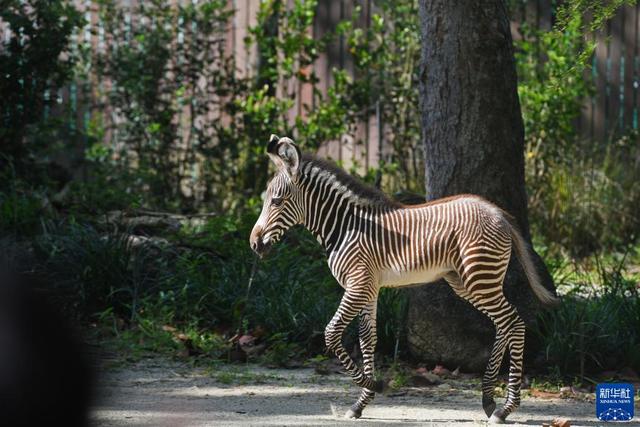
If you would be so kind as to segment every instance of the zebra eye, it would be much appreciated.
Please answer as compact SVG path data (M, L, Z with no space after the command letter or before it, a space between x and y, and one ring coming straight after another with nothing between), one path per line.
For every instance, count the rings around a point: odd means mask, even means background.
M282 205L284 201L284 198L280 197L275 197L273 198L272 199L272 205L276 207L278 207Z

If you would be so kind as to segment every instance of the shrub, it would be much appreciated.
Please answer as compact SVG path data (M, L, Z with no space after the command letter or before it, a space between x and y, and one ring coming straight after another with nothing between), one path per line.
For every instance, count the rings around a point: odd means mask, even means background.
M16 165L21 167L28 160L27 155L51 146L51 139L37 138L37 134L50 132L54 128L62 128L58 122L47 120L46 111L55 103L55 91L63 86L73 77L73 70L77 57L70 47L69 41L73 33L83 25L83 18L70 2L63 0L31 0L25 1L9 0L3 2L0 11L0 21L8 36L0 46L0 138L2 142L4 154L21 161ZM0 158L0 168L5 165L5 158Z
M329 271L323 250L309 233L298 229L290 230L280 244L276 245L265 259L259 261L249 248L248 235L257 215L248 212L240 217L223 216L211 218L202 229L183 230L177 235L168 235L168 243L139 242L141 238L114 229L75 223L46 223L43 235L38 238L36 249L41 261L38 271L47 278L52 290L61 297L68 309L84 319L101 318L103 323L120 325L112 328L128 342L135 342L134 337L144 338L146 348L179 349L163 326L170 325L182 331L189 331L190 341L204 352L209 353L207 340L217 340L220 335L229 337L237 333L255 333L268 338L270 363L276 363L281 353L295 350L313 354L324 350L324 329L339 305L342 290ZM405 295L399 290L384 290L381 294L378 314L379 334L379 351L390 356L397 354L404 338ZM348 341L354 344L355 324L348 332ZM282 346L283 337L294 347ZM129 332L120 332L121 327L134 328Z
M337 307L340 296L340 288L329 273L323 253L313 238L307 233L292 229L264 260L257 261L248 244L248 237L256 217L253 213L240 218L222 217L212 218L194 241L200 246L213 248L210 253L188 253L178 258L176 274L164 284L164 302L175 308L177 320L197 319L204 325L232 331L259 328L271 334L284 332L292 341L308 343L322 331Z
M39 230L40 222L44 212L46 212L46 198L41 191L36 190L27 183L11 174L8 173L4 174L0 174L0 180L4 181L6 185L0 187L0 233L5 235L9 234L16 235L32 235ZM5 181L3 175L9 175ZM12 168L7 171L13 171Z
M536 186L537 190L530 196L530 213L532 220L533 234L543 240L544 244L557 251L559 249L572 257L581 257L601 251L619 250L637 239L640 231L640 219L637 214L637 207L640 203L640 170L636 165L638 153L637 137L632 134L609 145L604 149L594 148L590 150L580 149L565 150L573 153L573 161L565 163L549 163L544 176Z
M127 319L133 320L142 298L159 283L169 271L165 258L157 256L163 249L148 245L142 244L136 248L133 237L125 233L110 232L102 233L90 224L64 223L56 223L52 222L45 225L44 233L36 239L36 249L42 262L39 268L40 273L47 276L54 291L65 297L70 311L88 317L109 308L116 314Z
M192 292L189 303L173 300L169 305L176 307L176 312L187 313L192 317L217 326L231 327L235 330L258 328L271 334L281 334L293 343L302 343L307 352L323 351L324 346L323 329L335 312L340 301L342 290L329 271L323 249L308 232L295 228L288 232L282 242L275 246L264 260L256 260L247 243L250 230L257 218L254 214L247 214L240 218L222 217L211 219L199 234L203 238L194 240L198 245L214 248L215 254L190 256L182 260L188 267L179 267L177 274L171 281L174 288L183 289L181 296L187 300L187 288ZM406 309L406 296L401 290L383 290L380 297L378 316L379 351L391 356L397 353L404 340ZM252 278L252 263L254 259L254 275L250 290L249 282ZM352 335L356 330L353 326L346 334Z
M226 51L228 32L233 14L226 1L214 0L185 4L160 0L142 3L134 8L112 0L100 1L100 12L109 48L96 51L86 58L88 70L111 82L109 91L103 94L102 101L114 108L118 116L115 120L105 116L101 127L112 130L110 141L96 140L97 145L106 144L116 175L122 171L135 172L138 179L129 182L129 192L147 192L148 202L156 206L191 211L204 208L217 211L244 209L243 201L262 192L267 179L268 163L262 149L270 134L295 135L301 144L314 149L322 142L337 138L348 130L351 119L348 113L349 101L343 95L347 81L345 73L337 72L334 83L326 95L315 89L318 79L306 70L323 49L324 41L314 39L310 33L317 1L296 2L289 8L280 0L260 2L256 26L249 29L250 34L244 41L248 52L257 49L259 60L256 77L240 73L234 56ZM279 93L285 81L304 83L312 86L314 110L309 109L306 119L291 124L287 116L294 104L289 93ZM130 13L138 18L132 25L124 16Z
M544 173L544 169L549 162L558 163L568 162L571 158L567 155L567 151L577 139L575 121L580 115L583 98L590 95L593 88L593 82L584 78L584 71L588 66L586 62L595 48L595 44L586 42L583 33L583 23L581 14L572 14L564 26L559 25L552 31L543 31L532 29L525 25L521 28L525 36L516 43L516 61L519 81L518 88L525 128L527 170L531 177L528 184L538 189L541 185L532 179Z
M564 375L576 374L581 376L606 370L618 370L628 366L636 371L640 369L640 297L640 290L636 287L636 279L623 270L624 261L609 261L609 266L597 261L594 275L587 272L575 274L558 284L562 287L569 287L569 293L563 297L561 305L540 315L534 333L535 339L540 343L543 350L542 359L545 365L556 369Z
M640 230L640 222L634 212L639 201L640 185L637 161L636 133L630 131L629 135L610 141L581 141L577 133L575 123L580 114L584 97L593 94L593 81L583 78L596 44L585 40L585 32L599 29L623 2L618 1L605 4L589 2L570 2L557 9L557 22L552 31L543 32L523 26L524 38L516 43L516 55L519 81L518 90L522 108L525 130L526 183L529 194L529 208L533 232L549 249L563 251L571 256L585 256L599 250L623 247L634 241ZM583 19L587 10L593 15L590 21Z
M372 181L393 191L424 192L424 161L423 157L419 94L417 89L420 78L420 32L418 14L418 2L414 0L391 1L381 0L372 12L369 25L362 27L362 8L357 5L352 18L339 24L338 33L344 36L347 48L353 56L356 77L351 84L345 87L345 94L352 102L351 113L367 124L374 115L379 122L379 137L390 150L382 150L380 162L371 166ZM363 164L356 164L353 171L362 168Z

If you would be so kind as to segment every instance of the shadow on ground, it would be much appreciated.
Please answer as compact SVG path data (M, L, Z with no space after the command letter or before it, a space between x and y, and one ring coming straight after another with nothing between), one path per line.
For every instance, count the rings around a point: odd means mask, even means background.
M479 388L475 382L455 383L446 387L408 388L389 396L378 396L358 421L347 421L341 417L358 396L358 389L346 378L340 375L319 376L312 369L272 370L250 365L244 366L225 366L214 369L193 368L173 362L149 360L132 366L106 371L99 385L99 398L92 412L92 423L97 426L157 426L334 425L355 424L364 426L373 425L415 424L424 425L485 425L486 418L481 408ZM546 400L526 398L519 410L510 417L509 425L542 425L557 417L568 417L574 425L600 425L595 421L593 403L561 399Z

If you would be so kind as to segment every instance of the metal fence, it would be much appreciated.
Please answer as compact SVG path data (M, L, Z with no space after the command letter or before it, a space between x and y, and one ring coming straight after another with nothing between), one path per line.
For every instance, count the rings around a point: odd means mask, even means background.
M582 112L576 125L582 138L598 142L604 142L631 129L638 129L640 109L640 11L640 4L622 6L601 31L591 35L590 39L597 43L591 69L586 71L584 77L593 81L595 89L593 95L585 98L582 105ZM512 33L516 39L522 36L519 30L522 23L544 30L551 28L555 20L556 1L548 0L519 0L512 15Z

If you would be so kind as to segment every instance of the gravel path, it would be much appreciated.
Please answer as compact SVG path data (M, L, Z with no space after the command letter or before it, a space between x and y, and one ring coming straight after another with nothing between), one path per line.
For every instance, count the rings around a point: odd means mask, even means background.
M449 380L443 385L417 388L407 387L386 396L378 396L358 421L344 420L342 416L358 394L358 390L345 376L336 374L318 375L311 369L268 369L252 365L230 366L225 365L208 369L191 367L181 363L152 359L122 368L113 368L104 373L99 384L97 401L92 411L92 419L97 426L200 426L335 425L376 426L401 424L418 425L486 425L486 418L481 408L478 379ZM601 425L594 419L594 403L573 399L542 399L529 397L524 399L521 408L509 417L510 425L542 425L557 417L570 418L572 426L583 425Z

